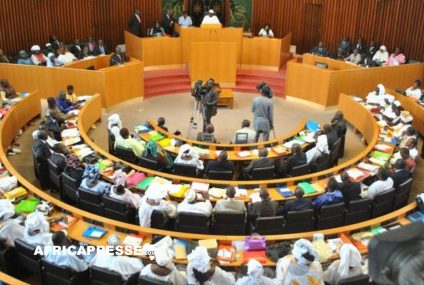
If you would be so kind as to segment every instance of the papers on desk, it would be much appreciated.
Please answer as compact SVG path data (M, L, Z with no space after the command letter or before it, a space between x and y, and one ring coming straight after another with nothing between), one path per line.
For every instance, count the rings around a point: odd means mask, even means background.
M247 190L245 189L241 189L237 187L236 186L236 191L235 198L244 199L247 197Z
M203 247L207 249L217 249L218 247L218 243L216 239L206 239L202 240L199 240L198 242L199 246Z
M93 153L94 151L90 148L85 145L86 144L82 144L80 145L74 146L72 149L77 157L81 160L85 157Z
M148 126L142 125L137 125L139 126L135 126L134 129L135 133L140 134L145 133L150 131L150 128L146 127Z
M288 150L284 147L281 145L277 146L271 148L273 152L277 154L278 155L282 155L288 152Z
M305 141L297 137L298 138L295 138L291 140L284 143L283 146L289 149L291 149L292 145L295 144L303 145L305 142Z
M209 188L209 184L208 183L194 182L193 182L190 189L200 193L207 193Z
M378 151L386 153L390 152L392 148L388 145L384 144L378 144L374 146L374 149L378 150Z
M348 170L347 169L347 173L351 179L356 180L365 175L364 172L356 168L352 168Z
M253 155L258 156L259 156L259 149L255 149L251 151ZM268 152L272 149L271 148L267 148Z
M211 154L210 153L209 149L205 149L194 146L192 147L193 151L194 151L198 153L200 157L207 157Z
M123 245L127 245L132 247L136 247L141 245L143 240L143 238L141 236L127 235L123 241Z
M357 167L364 170L369 172L373 175L376 175L378 171L379 167L375 165L370 164L362 162L360 163L359 163Z
M66 129L61 132L62 137L66 138L69 137L79 137L80 135L79 130L76 128L72 128L70 129Z
M179 184L170 184L172 185L167 185L166 188L169 194L170 195L177 198L184 198L185 194L189 188L189 185L183 184L185 185Z
M260 193L258 192L257 192L250 194L250 196L249 197L252 203L261 202Z
M247 157L251 156L251 152L246 150L247 151L241 151L237 152L237 155L241 158Z
M211 196L218 199L226 198L226 189L222 188L218 188L215 187L211 188L210 188L208 192L210 196Z

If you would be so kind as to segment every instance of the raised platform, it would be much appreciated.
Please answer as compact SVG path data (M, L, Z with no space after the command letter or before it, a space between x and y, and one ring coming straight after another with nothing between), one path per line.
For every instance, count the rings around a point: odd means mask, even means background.
M191 89L188 69L182 68L175 69L168 69L144 71L144 84L145 88L144 97L149 97L161 95L190 92ZM231 89L236 92L253 93L257 93L256 86L258 83L264 80L272 87L275 96L285 98L285 88L286 70L282 69L278 72L262 70L246 69L238 69L237 76L236 87Z

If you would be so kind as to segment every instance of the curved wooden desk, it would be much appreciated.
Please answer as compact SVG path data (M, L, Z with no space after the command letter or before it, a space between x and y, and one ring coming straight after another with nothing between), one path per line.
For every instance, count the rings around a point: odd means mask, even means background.
M192 182L196 181L220 185L224 184L242 187L257 187L257 185L268 187L272 187L278 184L294 185L298 182L307 180L316 181L324 177L327 177L340 172L349 167L354 165L366 157L373 149L378 140L379 128L371 113L362 106L353 100L350 96L342 94L340 98L339 110L343 111L347 120L354 126L356 130L363 134L364 139L369 145L353 158L335 167L319 172L295 177L279 179L252 181L234 181L214 180L186 177L168 174L141 167L124 161L110 154L96 145L86 133L101 117L101 103L99 98L96 94L79 113L78 124L81 136L86 143L97 152L108 159L114 161L118 161L128 165L135 170L147 173L150 176L160 176L171 180L177 183L182 182ZM277 194L281 198L281 195Z
M151 242L151 235L168 235L174 238L192 240L213 238L219 241L225 241L244 240L245 236L232 236L214 235L192 234L161 230L142 227L113 220L89 213L67 204L51 196L33 185L22 176L13 166L8 159L6 152L6 148L2 147L0 150L0 159L10 174L16 176L21 185L37 196L52 203L61 212L65 211L80 219L68 229L68 236L73 239L93 245L105 245L109 236L116 233L122 238L126 236L120 231L124 230L145 236L145 242ZM0 134L2 138L2 146L9 146L20 129L26 125L33 117L39 114L39 98L35 92L18 104L11 108L2 121L0 125ZM397 220L401 225L408 222L403 218L408 212L416 208L416 203L414 202L404 207L387 215L364 222L342 227L319 231L327 236L343 233L349 234L350 232L375 226L391 220ZM93 221L109 231L107 234L99 240L88 239L83 237L82 233L90 223L83 220L83 218ZM311 238L315 232L275 235L270 235L266 237L268 241L295 240L301 238ZM240 266L243 260L239 257L236 261L227 266ZM7 276L0 275L0 280L8 281L13 280ZM274 266L274 264L270 262L265 265ZM30 112L23 112L29 109L35 109ZM176 262L186 263L185 259ZM97 104L101 105L99 97ZM89 114L87 113L84 118L88 118ZM96 115L91 118L95 119Z

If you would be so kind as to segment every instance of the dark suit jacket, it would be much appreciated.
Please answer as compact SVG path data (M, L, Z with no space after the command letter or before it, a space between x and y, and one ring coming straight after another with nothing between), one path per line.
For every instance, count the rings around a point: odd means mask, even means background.
M317 55L324 56L324 57L329 56L329 52L327 48L325 47L320 48L317 46L313 48L310 52Z
M43 141L39 139L37 139L34 144L33 147L33 149L35 153L36 162L41 165L47 165L47 160L51 157L51 153L49 147L46 142Z
M273 217L277 215L278 213L278 206L279 208L278 202L269 200L265 201L257 202L251 205L251 208L249 212L252 218L252 221L255 221L257 217Z
M141 24L138 20L134 13L129 20L128 22L128 26L129 32L130 32L135 35L139 37L141 37L142 33Z
M71 53L74 54L77 58L81 52L82 54L83 46L79 44L80 45L77 45L73 44L70 49ZM77 48L79 47L80 49Z
M50 159L53 163L59 167L62 172L63 172L66 166L66 157L63 155L55 153L52 153Z
M411 178L411 173L407 170L409 169L405 168L400 170L395 170L392 176L392 178L394 182L394 186L396 189L400 185L405 182L410 178Z
M202 102L204 107L205 117L211 117L216 115L217 113L217 105L219 96L217 91L213 88L203 97L203 98Z
M283 175L289 173L293 168L293 167L304 164L307 162L306 154L302 152L298 153L296 153L286 159L281 159L279 167L280 174Z
M217 161L209 161L206 167L205 172L207 175L209 171L230 171L234 173L234 163L231 161L221 161L215 160Z
M327 137L329 149L333 149L332 148L334 144L338 138L338 136L335 130L334 129L325 135L327 135Z
M102 51L101 53L100 46L98 45L96 45L95 52L96 56L97 55L103 54ZM104 54L106 54L108 53L107 47L104 45L103 44L104 52L105 52Z
M346 134L347 130L347 124L345 119L342 119L337 121L332 124L333 129L334 129L339 137L344 136Z
M283 210L283 214L285 215L290 211L301 211L313 208L312 203L313 202L309 199L301 198L300 199L296 199L292 201L287 202L284 207Z
M112 66L120 64L124 64L126 61L126 55L122 53L121 55L120 53L120 57L118 54L114 53L113 53L110 59L110 66Z
M249 174L251 173L253 169L260 168L262 168L274 166L274 161L271 159L267 157L263 157L251 161L249 165L244 169L245 171L245 173Z
M345 204L349 204L350 201L358 200L362 198L360 195L361 193L361 187L359 183L355 182L347 181L348 182L338 183L338 188L342 193Z
M172 15L168 18L166 13L164 13L162 19L162 26L164 29L166 34L169 35L173 35L174 33L174 27L176 22L177 22L175 18ZM170 23L173 22L172 24Z
M376 46L371 47L371 45L367 50L367 54L372 58L378 50L379 48Z

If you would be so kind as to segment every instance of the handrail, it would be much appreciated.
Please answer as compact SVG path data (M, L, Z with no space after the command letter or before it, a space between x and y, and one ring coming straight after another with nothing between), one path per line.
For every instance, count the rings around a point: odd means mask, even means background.
M6 283L4 284L23 285L29 285L31 284L22 281L4 273L0 271L0 281Z
M99 95L94 95L92 99L80 110L78 117L78 127L82 138L88 145L103 156L110 160L123 163L138 171L146 173L151 176L159 176L176 181L201 182L221 185L244 186L285 184L292 185L299 181L310 180L316 180L320 177L327 176L338 172L355 164L364 158L371 151L378 140L379 128L371 113L367 111L361 119L369 122L363 132L367 131L373 135L369 138L365 137L367 140L368 146L353 158L332 168L322 171L310 174L294 177L277 179L263 180L237 181L231 180L216 180L188 177L175 175L161 172L142 167L125 161L111 154L107 151L97 146L87 134L88 129L101 118L101 105L97 102L99 99ZM354 121L357 114L349 114L349 108L348 104L351 102L357 104L349 96L342 94L341 98L347 102L343 110L349 122L350 117ZM95 114L100 114L96 119ZM360 126L355 126L360 130Z

